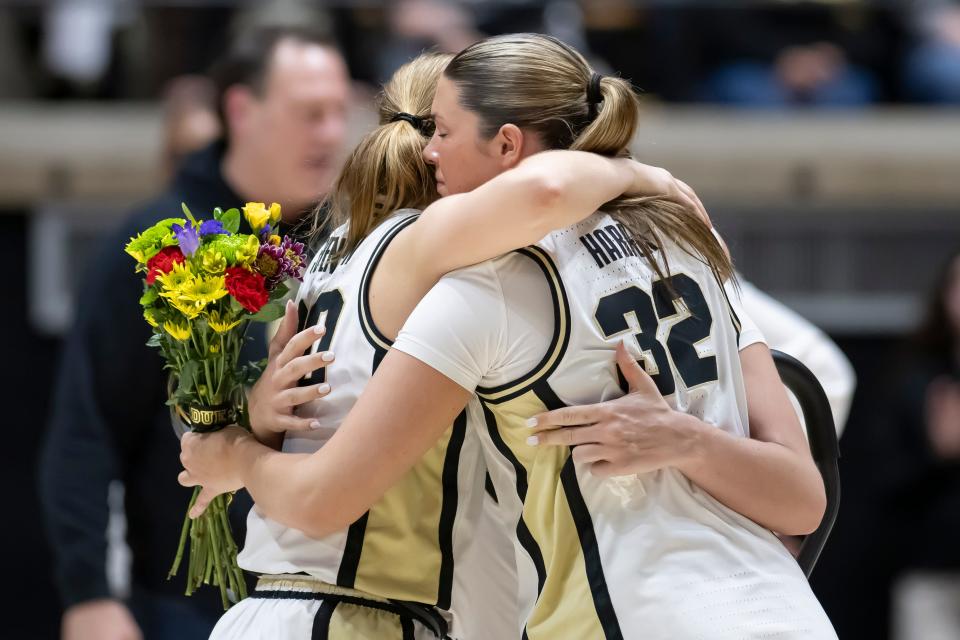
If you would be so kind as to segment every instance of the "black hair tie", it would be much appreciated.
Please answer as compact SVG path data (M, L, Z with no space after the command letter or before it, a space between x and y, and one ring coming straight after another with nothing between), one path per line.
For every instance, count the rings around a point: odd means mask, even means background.
M587 99L589 110L589 116L592 121L597 116L597 105L603 101L600 84L604 76L595 72L592 74L587 87Z
M405 112L398 112L391 118L390 122L395 122L401 120L408 122L416 129L419 131L423 129L424 122L422 118Z

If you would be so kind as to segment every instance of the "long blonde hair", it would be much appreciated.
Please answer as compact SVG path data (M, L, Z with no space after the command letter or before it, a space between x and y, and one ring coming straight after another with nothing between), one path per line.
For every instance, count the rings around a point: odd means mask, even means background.
M376 102L380 124L363 137L346 161L332 191L321 208L327 212L323 215L317 214L313 232L322 229L331 230L345 223L349 225L342 253L350 253L389 213L406 208L422 209L438 198L433 170L423 159L422 153L429 140L430 111L437 83L444 68L453 56L448 54L424 53L397 70L378 96Z
M482 137L491 138L505 124L510 123L537 134L547 148L582 150L609 156L627 156L639 122L639 102L629 82L617 77L598 77L575 49L554 38L538 34L513 34L488 38L469 46L454 57L443 72L458 87L460 105L479 116ZM606 204L602 209L608 212L630 232L642 254L661 279L670 276L663 238L668 238L690 254L706 261L722 281L733 276L733 268L729 258L709 228L695 211L661 197L623 197ZM665 273L654 256L654 251L659 251L664 261Z

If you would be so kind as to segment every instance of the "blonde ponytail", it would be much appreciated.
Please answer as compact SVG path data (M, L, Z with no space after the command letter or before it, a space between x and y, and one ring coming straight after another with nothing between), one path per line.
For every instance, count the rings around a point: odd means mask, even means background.
M455 56L443 73L458 86L461 106L479 116L482 136L493 137L503 124L510 123L535 134L547 148L581 150L608 156L629 156L629 147L639 125L639 102L629 82L618 77L597 77L581 54L555 38L538 34L513 34L489 38L468 47ZM697 212L661 197L615 199L602 208L624 226L636 240L644 256L661 279L669 277L669 265L666 261L665 241L670 240L692 255L707 262L721 280L733 277L733 268L729 258ZM591 96L591 83L598 81L599 96ZM663 270L653 254L658 250L665 261Z
M321 229L331 230L345 223L350 223L342 253L349 253L387 216L396 210L407 208L422 209L438 198L433 172L421 156L429 139L429 117L436 86L442 71L453 56L427 52L398 69L377 98L379 125L363 138L347 159L331 193L315 214L314 235Z

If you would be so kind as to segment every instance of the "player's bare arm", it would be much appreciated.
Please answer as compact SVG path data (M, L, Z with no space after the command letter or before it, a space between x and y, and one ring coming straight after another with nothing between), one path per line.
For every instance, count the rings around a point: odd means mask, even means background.
M204 486L191 515L197 517L215 495L246 487L263 513L271 519L318 538L343 529L360 517L431 448L467 404L472 393L409 355L391 349L341 427L324 446L312 455L280 453L262 444L238 426L207 434L187 434L183 437L181 460L185 468L178 479L183 486Z
M698 213L708 223L709 218L699 199L690 187L673 177L667 170L623 158L611 158L579 151L545 151L528 156L514 168L504 172L470 192L447 196L430 205L415 223L400 233L387 249L373 279L371 293L374 318L380 330L389 338L395 338L406 318L426 292L446 273L487 260L534 243L552 231L567 227L586 218L607 202L623 194L638 196L658 196L675 201Z
M779 378L766 344L756 343L740 351L746 389L751 438L738 438L697 418L670 408L653 382L622 345L618 349L618 363L630 385L630 393L616 400L582 407L569 407L538 415L531 431L531 445L577 446L572 455L577 461L591 465L591 471L599 476L631 475L674 466L724 505L781 534L804 535L816 529L824 514L826 499L822 479L812 459L799 422Z

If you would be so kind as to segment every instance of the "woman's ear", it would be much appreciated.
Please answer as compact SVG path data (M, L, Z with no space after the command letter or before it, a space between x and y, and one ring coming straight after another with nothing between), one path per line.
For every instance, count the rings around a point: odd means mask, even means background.
M494 151L499 158L502 170L506 170L512 168L522 160L524 156L524 146L526 142L524 134L520 128L513 124L509 124L502 125L494 141Z

